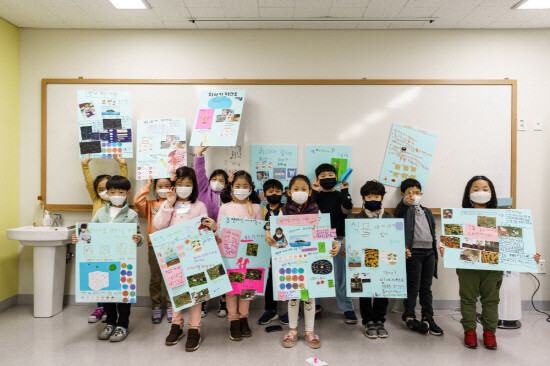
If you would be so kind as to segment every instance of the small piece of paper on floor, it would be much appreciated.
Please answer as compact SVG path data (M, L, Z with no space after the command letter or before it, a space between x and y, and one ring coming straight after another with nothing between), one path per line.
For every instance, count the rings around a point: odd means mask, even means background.
M326 366L329 364L325 362L315 358L309 358L305 361L312 365L321 366Z

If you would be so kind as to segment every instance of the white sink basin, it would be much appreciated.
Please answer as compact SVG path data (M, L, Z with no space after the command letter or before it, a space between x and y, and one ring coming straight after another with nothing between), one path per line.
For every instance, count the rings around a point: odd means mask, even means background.
M64 245L71 241L71 237L75 232L74 227L70 228L66 227L41 227L25 226L7 230L7 235L8 239L20 241L23 246L59 246Z

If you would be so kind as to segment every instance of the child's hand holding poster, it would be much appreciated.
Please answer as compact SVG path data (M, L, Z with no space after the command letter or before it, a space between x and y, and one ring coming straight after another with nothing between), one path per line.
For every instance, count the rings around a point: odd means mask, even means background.
M330 214L313 215L273 216L270 219L270 230L277 243L277 247L271 247L274 296L274 300L284 301L290 299L302 299L328 297L335 297L333 261L330 251L335 233L330 228Z
M403 219L385 219L377 220L355 219L346 219L346 257L347 261L346 272L346 281L347 295L353 297L407 298L406 260Z
M205 215L156 232L150 235L154 250L161 269L174 310L178 311L199 303L224 294L232 289L213 233L205 229L201 222Z
M271 256L270 248L265 239L265 221L224 216L221 221L221 243L219 247L233 290L227 294L239 294L244 299L248 299L252 300L257 295L264 295L267 281L267 271L269 267Z

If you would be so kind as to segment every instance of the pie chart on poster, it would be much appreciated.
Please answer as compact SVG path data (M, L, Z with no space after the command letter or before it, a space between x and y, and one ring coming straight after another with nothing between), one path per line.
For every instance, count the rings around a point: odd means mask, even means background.
M321 274L326 275L331 273L333 269L332 263L330 261L326 260L320 260L313 262L311 265L312 273L315 274Z

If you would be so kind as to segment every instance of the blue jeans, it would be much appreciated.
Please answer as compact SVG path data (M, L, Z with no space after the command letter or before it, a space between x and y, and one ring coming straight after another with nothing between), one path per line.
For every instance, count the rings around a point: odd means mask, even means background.
M351 298L347 296L346 291L346 260L345 256L342 256L342 253L345 249L345 237L338 237L335 239L342 243L339 253L333 258L334 267L335 287L336 297L338 306L341 311L345 312L354 310L354 306ZM320 305L322 299L316 299L316 303Z

